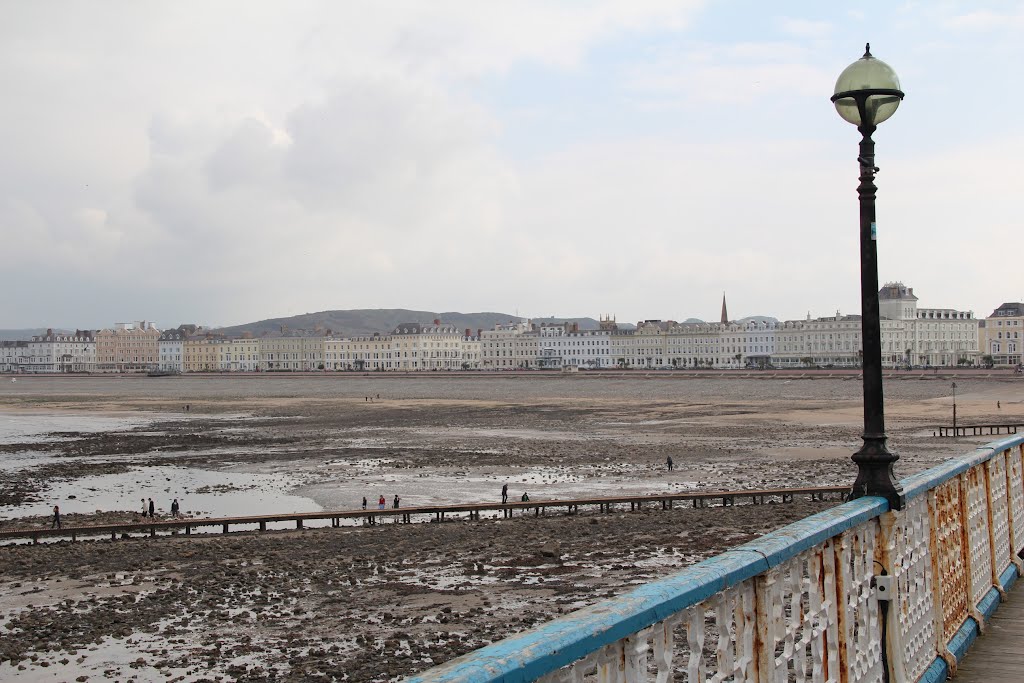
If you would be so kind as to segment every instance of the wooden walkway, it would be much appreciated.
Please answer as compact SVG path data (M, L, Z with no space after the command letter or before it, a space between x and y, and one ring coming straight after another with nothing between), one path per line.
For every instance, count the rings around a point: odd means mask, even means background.
M1024 680L1024 602L1024 580L1019 579L1007 593L1007 598L993 614L983 634L975 640L957 669L957 675L952 679L958 683L1019 683Z
M547 508L563 508L570 513L578 512L580 507L595 507L602 513L624 510L628 504L630 511L651 508L671 509L675 503L691 503L695 508L715 504L730 506L747 499L751 504L764 504L770 501L791 502L796 495L807 495L812 499L823 499L828 495L844 496L850 492L850 486L820 486L814 487L719 491L704 491L673 494L654 494L639 496L537 500L502 503L472 503L459 505L425 506L400 508L341 510L316 512L210 518L164 519L154 521L70 527L66 526L60 529L41 528L0 531L0 540L30 539L37 544L41 538L69 538L75 542L79 537L110 536L113 541L120 534L138 534L151 536L181 532L189 536L194 529L220 526L222 533L228 533L233 525L238 530L266 530L271 523L294 523L296 529L303 529L306 522L328 520L332 527L341 527L343 519L373 525L381 518L393 518L396 522L411 523L414 517L428 516L439 522L461 514L471 520L480 520L480 512L500 512L504 518L511 518L516 511L536 516L545 515Z
M1017 433L1019 428L1024 428L1024 424L992 424L990 425L972 425L952 427L953 426L941 426L937 428L937 432L933 432L933 436L946 437L1001 435L1006 434L1008 435Z

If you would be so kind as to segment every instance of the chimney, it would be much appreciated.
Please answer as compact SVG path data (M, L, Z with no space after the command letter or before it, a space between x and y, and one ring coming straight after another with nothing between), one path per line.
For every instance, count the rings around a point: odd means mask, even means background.
M470 328L465 328L464 335L466 337L470 337L472 336L471 332L472 332Z
M481 338L482 334L482 329L478 329L477 332L477 338Z
M433 323L435 326L439 326L441 323L440 319L435 319L434 318Z
M571 331L575 333L579 331L579 326L577 322L573 322L572 325Z
M53 329L51 328L47 328L46 334L49 338L49 336L53 336Z

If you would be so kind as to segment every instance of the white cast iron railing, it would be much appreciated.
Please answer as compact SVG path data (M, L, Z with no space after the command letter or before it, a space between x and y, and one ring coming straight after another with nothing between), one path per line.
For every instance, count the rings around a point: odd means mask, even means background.
M540 681L545 683L722 682L931 682L944 680L979 634L1007 588L1023 571L1018 554L1024 549L1024 436L1013 436L901 481L908 501L904 511L890 511L886 500L870 496L842 504L611 600L605 601L476 651L410 679L410 683L466 683ZM890 585L890 601L879 600L879 592Z

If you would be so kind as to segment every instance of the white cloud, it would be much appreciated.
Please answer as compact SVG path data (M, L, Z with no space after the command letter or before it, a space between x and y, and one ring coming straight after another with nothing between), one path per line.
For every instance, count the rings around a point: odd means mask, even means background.
M679 101L721 104L748 104L760 99L797 96L817 97L831 89L836 75L813 63L811 54L799 45L784 43L741 43L727 46L702 45L682 51L668 51L658 55L648 62L635 66L629 75L629 86L639 93Z
M855 174L853 128L844 131L827 104L835 76L854 54L834 55L830 41L846 44L861 27L840 14L779 19L771 8L729 21L728 30L697 22L699 3L623 2L586 3L296 3L286 11L274 3L67 5L59 14L40 4L12 4L0 26L0 226L6 259L0 282L7 289L42 271L52 274L42 299L5 304L0 327L33 324L102 325L120 318L238 322L275 314L340 307L519 310L528 314L614 312L627 317L717 317L721 289L729 291L731 311L777 315L857 309ZM986 265L961 259L959 226L972 226L971 240L997 242L1020 231L1010 182L1024 148L993 117L1020 107L946 106L951 82L940 51L915 51L950 14L919 9L894 13L903 32L925 15L928 33L891 57L908 84L908 104L890 130L909 147L886 146L879 205L884 240L882 277L905 279L937 306L981 299L980 288L1006 286ZM957 60L963 73L995 74L1008 59L977 60L988 44L1014 51L1014 40L969 37L968 27L994 23L983 16L958 20L968 43ZM962 147L950 150L949 134L962 118L979 124L960 128Z
M828 21L819 21L796 18L784 17L778 20L780 27L785 33L802 38L814 38L818 39L827 37L833 31L833 24Z
M1024 27L1024 10L1019 10L1015 12L997 12L983 9L949 17L945 22L946 27L952 29L973 31L1016 30Z

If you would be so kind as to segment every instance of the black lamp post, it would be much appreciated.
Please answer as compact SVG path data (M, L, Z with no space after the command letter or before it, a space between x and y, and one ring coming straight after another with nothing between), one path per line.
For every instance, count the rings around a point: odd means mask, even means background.
M841 118L856 125L862 136L858 160L860 169L859 193L864 413L863 447L851 457L858 467L858 473L851 496L882 496L889 501L891 509L898 510L905 506L905 496L894 476L893 465L899 456L887 450L884 419L879 301L878 292L875 203L876 187L873 180L878 169L874 164L874 142L871 136L878 124L888 119L896 110L904 95L895 72L888 65L872 57L868 43L864 56L846 68L838 78L832 100Z

